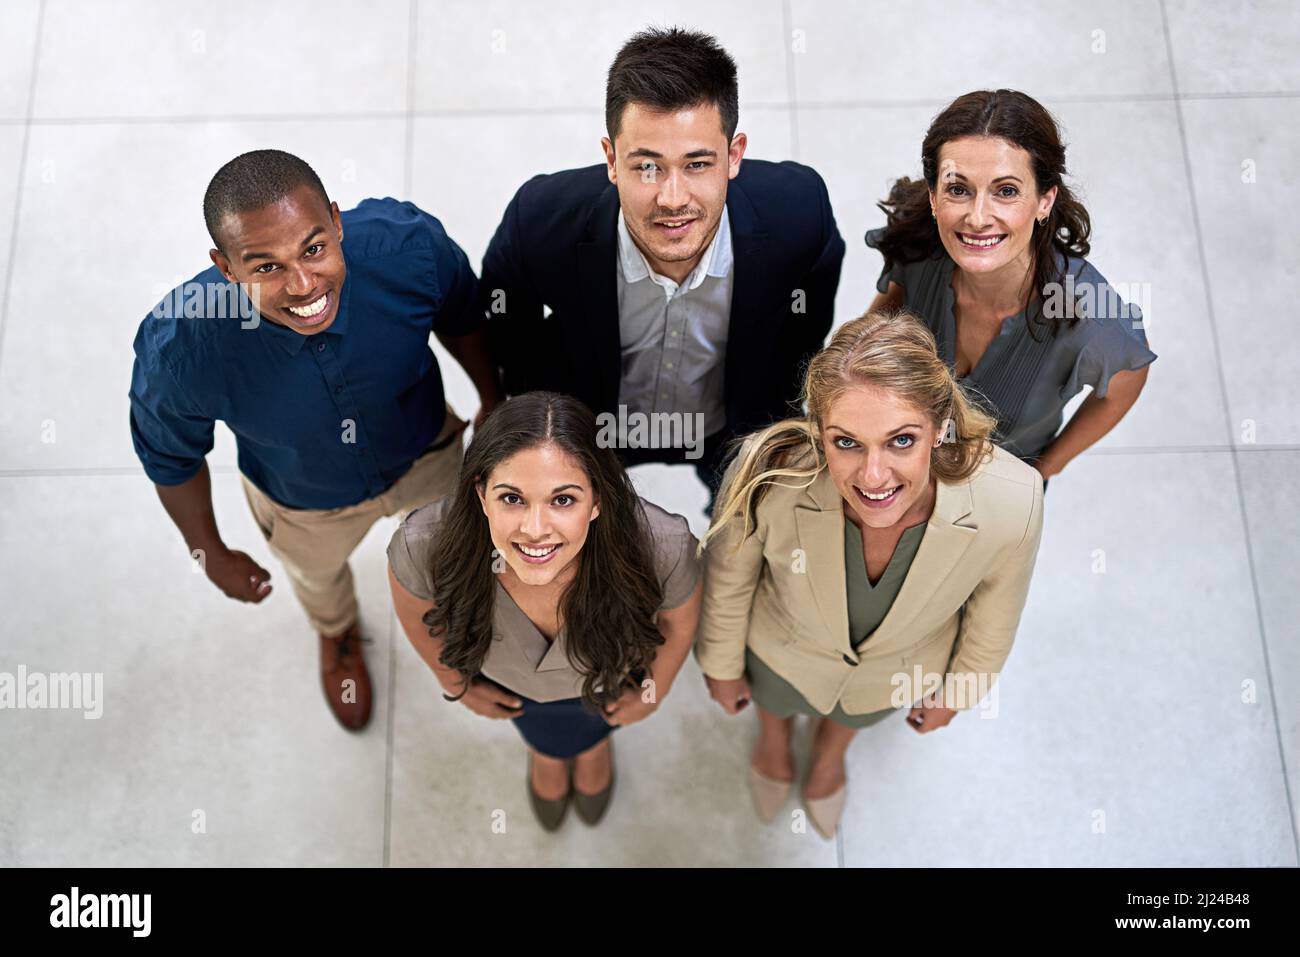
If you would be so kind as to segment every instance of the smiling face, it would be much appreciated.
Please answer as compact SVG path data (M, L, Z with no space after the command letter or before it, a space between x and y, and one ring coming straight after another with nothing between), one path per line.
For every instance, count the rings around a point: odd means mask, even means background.
M527 586L543 586L566 583L577 571L576 561L588 534L589 523L598 517L600 511L588 476L574 456L549 443L518 452L498 464L478 487L480 502L488 521L492 543L507 563L508 570Z
M307 336L327 330L337 314L339 294L347 272L341 246L343 232L337 203L326 204L316 190L303 185L267 207L225 216L220 233L223 249L210 249L210 257L228 280L257 286L249 291L262 317Z
M737 133L728 143L718 107L710 102L675 112L654 111L633 102L624 109L616 142L602 138L610 181L616 185L628 231L655 271L680 283L693 269L716 232L725 205L728 181L737 175L747 141L744 133Z
M1036 221L1049 213L1057 193L1055 187L1039 195L1028 152L1004 139L984 136L969 136L950 140L939 148L937 186L930 196L943 246L960 269L974 273L992 273L1000 270L1027 271L1031 264L1031 245Z
M910 526L926 516L934 501L929 457L941 434L925 412L896 398L892 393L874 386L860 385L845 390L831 407L821 430L823 448L830 473L845 503L845 511L860 526L883 529L902 522Z

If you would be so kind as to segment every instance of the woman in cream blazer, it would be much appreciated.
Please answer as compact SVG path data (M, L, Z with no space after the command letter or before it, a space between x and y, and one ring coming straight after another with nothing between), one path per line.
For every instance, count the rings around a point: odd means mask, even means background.
M981 701L1007 658L1028 592L1042 527L1042 477L1036 470L990 442L995 420L969 399L937 353L933 336L914 315L870 313L841 327L808 367L804 389L808 417L784 420L746 438L725 475L712 525L705 536L705 588L695 651L712 696L731 715L755 701L760 720L760 738L751 759L751 787L760 817L770 821L785 802L793 777L790 740L794 714L820 716L802 796L809 815L822 835L832 837L846 799L844 757L855 732L905 707L916 731L932 731Z

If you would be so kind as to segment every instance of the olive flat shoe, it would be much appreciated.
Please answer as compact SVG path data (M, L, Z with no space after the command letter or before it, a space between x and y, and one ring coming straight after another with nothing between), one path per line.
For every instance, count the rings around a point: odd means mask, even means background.
M610 803L615 777L611 739L609 745L610 753L611 775L609 784L600 792L594 795L588 795L578 791L575 786L571 789L575 811L580 819L589 825L595 826L604 815Z
M561 825L574 792L571 785L565 796L559 799L546 799L539 796L533 788L531 776L532 766L532 755L531 750L528 754L527 775L526 782L531 810L545 831L551 832L556 831Z

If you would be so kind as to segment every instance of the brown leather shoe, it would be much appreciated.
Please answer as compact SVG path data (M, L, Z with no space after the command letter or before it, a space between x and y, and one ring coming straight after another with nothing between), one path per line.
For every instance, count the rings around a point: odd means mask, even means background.
M370 641L361 636L359 626L355 624L344 634L335 638L320 634L320 660L322 687L333 714L343 727L351 731L358 731L364 728L370 719L372 702L372 685L362 652L362 644Z

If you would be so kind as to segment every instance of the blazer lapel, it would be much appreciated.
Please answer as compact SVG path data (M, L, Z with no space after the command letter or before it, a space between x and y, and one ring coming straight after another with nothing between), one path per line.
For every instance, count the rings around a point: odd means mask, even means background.
M578 365L594 369L594 393L597 397L593 412L614 411L618 400L621 371L621 341L619 327L617 282L617 222L619 202L616 188L611 183L592 206L582 238L577 244L577 273L573 301L572 318L566 318L564 325L565 340L572 356L589 357L590 361Z
M844 567L843 532L844 515L838 504L840 498L824 468L813 484L830 483L837 503L831 508L816 507L796 506L794 513L798 543L804 558L806 573L824 629L835 648L845 652L850 650L846 576Z
M886 617L866 642L873 652L897 645L906 647L911 636L908 629L962 557L979 530L972 517L972 499L968 482L949 484L937 482L935 504L920 545L903 584ZM853 648L849 634L847 590L843 546L843 500L825 466L805 492L805 501L794 509L799 546L805 553L810 582L820 617L836 648L848 653Z
M978 527L972 514L972 501L969 483L947 484L941 481L937 483L936 502L920 545L902 586L886 617L872 634L867 643L872 652L907 646L916 637L909 632L910 626L943 584L978 534Z
M779 331L778 317L782 307L788 308L793 290L778 288L785 273L769 264L769 235L763 228L752 203L738 177L729 184L727 203L733 251L733 272L732 295L724 369L724 391L729 425L755 428L759 423L737 422L739 414L750 405L745 395L762 384L756 382L751 370L767 368L767 356Z

